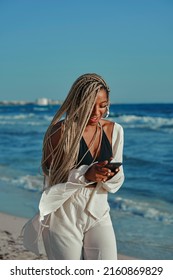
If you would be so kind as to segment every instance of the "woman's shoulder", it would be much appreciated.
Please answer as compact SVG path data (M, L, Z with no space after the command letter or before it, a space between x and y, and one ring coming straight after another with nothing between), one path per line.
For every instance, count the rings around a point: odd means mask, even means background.
M56 123L51 125L52 126L51 129L51 134L56 132L60 130L61 130L62 126L63 126L64 120L61 120Z
M123 134L123 129L121 125L119 123L107 120L103 120L105 119L101 120L101 122L100 122L107 136L111 143L113 139L117 138L118 134L119 135L120 139Z
M57 124L52 125L51 131L50 135L51 133L51 141L54 148L55 148L61 136L63 128L64 120L62 120L56 123Z
M113 130L121 130L122 128L122 127L119 123L108 120L106 120L102 119L101 122L100 122L105 131L107 130L111 130L113 133Z
M114 124L115 123L109 120L102 119L100 122L100 123L102 126L102 127L106 129L110 129L112 127L113 129Z

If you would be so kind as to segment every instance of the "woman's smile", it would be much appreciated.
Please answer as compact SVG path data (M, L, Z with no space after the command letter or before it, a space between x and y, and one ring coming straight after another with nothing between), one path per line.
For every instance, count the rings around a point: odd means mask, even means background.
M89 120L90 123L97 123L99 121L99 117L93 116L91 116Z

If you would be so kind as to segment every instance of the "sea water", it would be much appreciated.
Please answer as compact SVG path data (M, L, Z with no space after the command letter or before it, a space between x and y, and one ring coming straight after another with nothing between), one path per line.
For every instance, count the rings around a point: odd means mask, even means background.
M111 208L111 215L116 235L117 241L118 252L138 258L143 259L173 259L173 104L112 104L110 108L110 113L109 120L117 122L123 126L124 130L124 152L123 163L125 175L125 182L119 191L114 194L109 194L109 201ZM0 211L19 216L30 218L38 211L38 203L41 195L43 184L43 178L40 169L43 136L52 118L59 106L55 105L39 106L35 104L16 105L2 104L0 110Z

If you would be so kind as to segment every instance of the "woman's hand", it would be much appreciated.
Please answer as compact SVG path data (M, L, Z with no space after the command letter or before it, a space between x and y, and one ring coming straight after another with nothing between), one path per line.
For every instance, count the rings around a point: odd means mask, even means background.
M100 162L92 165L86 172L84 176L85 176L86 180L94 182L101 182L101 181L105 182L111 178L117 173L119 172L119 168L116 168L115 172L113 172L108 168L105 167L106 163L107 165L108 163L107 159L106 161Z

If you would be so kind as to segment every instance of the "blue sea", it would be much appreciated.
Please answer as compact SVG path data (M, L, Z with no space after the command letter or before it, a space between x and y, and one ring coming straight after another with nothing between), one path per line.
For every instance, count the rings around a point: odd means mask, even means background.
M112 104L110 110L110 120L117 122L123 126L125 139L124 152L124 160L125 182L121 188L117 193L108 195L111 208L111 215L116 234L117 240L118 252L127 255L142 259L173 259L173 104ZM52 105L40 106L35 104L17 105L5 105L1 104L0 110L0 211L14 215L30 218L38 211L38 203L41 195L43 178L40 169L43 136L54 114L58 108L58 105Z

